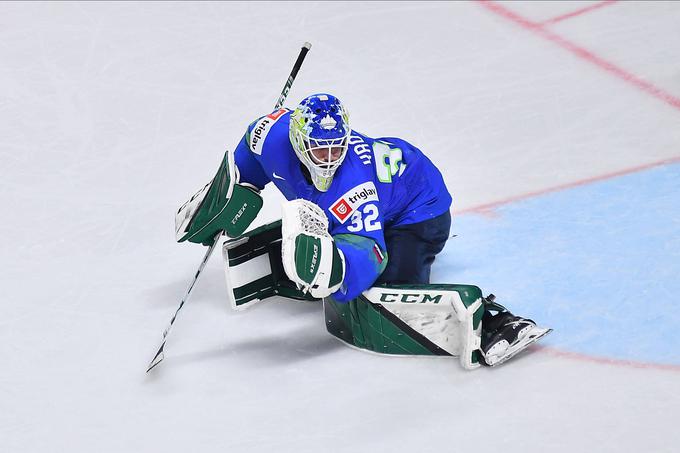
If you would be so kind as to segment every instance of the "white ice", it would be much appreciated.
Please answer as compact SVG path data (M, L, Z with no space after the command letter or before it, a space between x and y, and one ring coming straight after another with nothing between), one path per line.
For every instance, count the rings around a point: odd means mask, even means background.
M240 314L229 310L219 254L214 255L168 341L165 362L149 376L144 373L166 326L203 255L203 247L174 243L174 210L213 175L226 147L234 147L250 121L272 109L300 47L306 40L314 44L288 98L289 107L310 92L333 91L349 106L354 128L371 136L400 136L418 145L439 165L455 198L455 212L680 156L680 110L476 3L417 2L335 3L131 3L4 3L0 3L0 219L2 309L0 313L0 452L440 452L445 451L680 452L680 375L676 369L639 368L567 357L536 350L498 368L464 372L456 360L378 357L347 348L325 332L320 306L275 299ZM551 30L675 96L680 96L680 3L622 2L553 24ZM504 4L532 20L543 21L582 7L590 2ZM261 223L278 218L280 196L269 188Z

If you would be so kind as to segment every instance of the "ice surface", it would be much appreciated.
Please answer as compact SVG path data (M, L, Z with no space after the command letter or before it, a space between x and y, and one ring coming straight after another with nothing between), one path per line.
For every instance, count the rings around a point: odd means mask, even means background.
M517 451L680 452L680 364L677 301L680 220L676 164L531 198L560 185L566 187L680 156L680 109L478 4L433 2L319 3L0 3L0 182L3 309L0 324L0 440L2 452L199 452ZM349 107L354 128L371 136L401 136L422 148L442 169L454 197L454 238L432 272L438 281L476 283L525 313L558 328L541 346L495 370L462 371L456 360L385 358L348 349L325 332L319 305L281 300L262 303L243 313L229 311L219 254L212 259L167 342L166 360L151 376L143 373L205 250L201 247L174 243L173 211L212 176L226 147L234 147L250 121L272 108L303 42L314 44L291 92L288 106L311 92L334 91ZM552 31L673 96L680 96L679 39L680 3L619 2L551 25ZM590 3L503 4L534 21L545 21ZM278 218L280 196L268 188L261 223ZM521 200L482 211L478 207L512 199Z

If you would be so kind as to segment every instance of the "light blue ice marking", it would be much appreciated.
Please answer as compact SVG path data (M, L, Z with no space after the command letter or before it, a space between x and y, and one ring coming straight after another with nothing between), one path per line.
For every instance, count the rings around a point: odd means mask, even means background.
M480 286L485 294L491 292L512 311L556 330L541 343L565 350L596 356L666 364L680 364L680 164L674 164L508 204L496 209L497 218L469 214L454 216L452 232L459 236L451 239L433 266L432 282L468 283Z

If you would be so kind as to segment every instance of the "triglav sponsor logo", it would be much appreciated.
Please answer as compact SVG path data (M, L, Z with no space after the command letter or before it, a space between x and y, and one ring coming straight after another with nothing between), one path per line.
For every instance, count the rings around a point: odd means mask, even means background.
M287 111L286 109L280 109L258 120L250 135L250 147L253 152L259 155L262 153L263 145L265 139L271 128Z
M349 197L349 202L352 204L356 203L359 200L366 201L369 197L374 196L376 196L377 192L376 189L372 188L365 188L360 192L356 192L353 196Z
M369 181L353 188L348 191L341 197L333 203L329 209L331 213L340 223L344 223L354 211L366 202L371 201L378 201L377 190L373 182Z
M350 214L351 214L352 210L350 206L344 199L340 199L329 209L342 224Z
M253 131L253 134L251 140L252 147L255 148L258 142L262 137L262 135L267 126L270 122L267 118L264 118Z

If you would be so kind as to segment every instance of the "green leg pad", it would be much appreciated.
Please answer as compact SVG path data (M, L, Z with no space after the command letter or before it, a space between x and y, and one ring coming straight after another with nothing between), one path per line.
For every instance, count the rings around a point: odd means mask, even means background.
M324 299L324 309L327 331L350 345L373 352L396 355L434 355L445 356L466 354L467 367L477 367L480 357L474 341L479 338L483 313L482 292L478 287L471 285L442 284L438 285L384 285L371 288L359 297L347 303L338 302L331 297ZM431 335L426 328L434 322L447 324L441 330L449 329L446 335L457 337L454 341L446 341L447 336ZM420 313L431 316L421 323L425 328L411 320L418 319ZM454 311L453 297L456 302Z
M274 296L278 296L300 300L319 300L297 289L295 283L290 280L285 273L281 259L281 221L275 221L250 231L230 241L225 242L223 249L228 290L232 293L232 304L234 309L241 309L260 301ZM242 270L248 263L258 259L261 266L256 269ZM234 274L242 275L237 282Z

